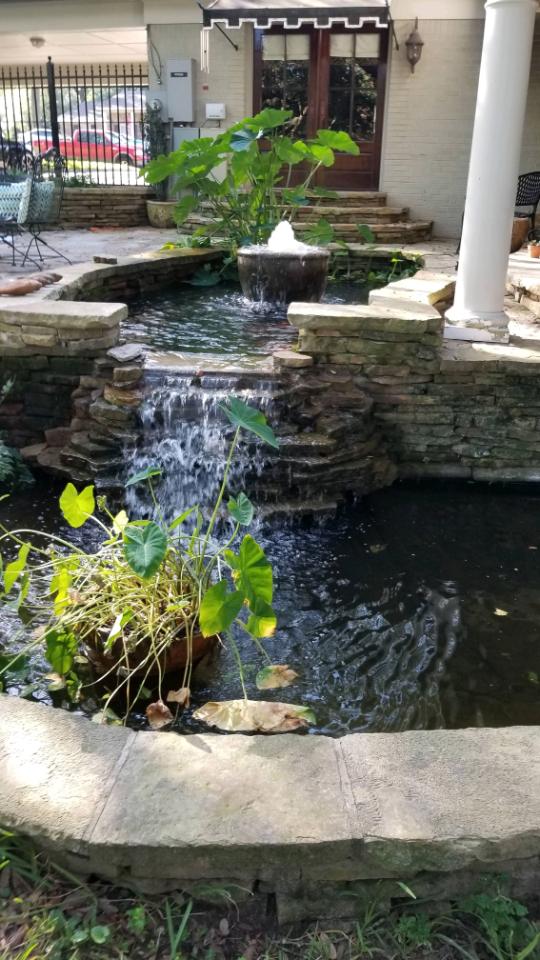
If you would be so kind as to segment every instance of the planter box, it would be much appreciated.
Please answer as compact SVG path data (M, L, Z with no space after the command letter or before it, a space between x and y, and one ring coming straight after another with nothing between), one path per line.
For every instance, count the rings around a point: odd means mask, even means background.
M174 212L177 205L177 201L164 201L147 199L146 204L148 220L151 226L162 229L165 228L174 228L176 224L174 217Z

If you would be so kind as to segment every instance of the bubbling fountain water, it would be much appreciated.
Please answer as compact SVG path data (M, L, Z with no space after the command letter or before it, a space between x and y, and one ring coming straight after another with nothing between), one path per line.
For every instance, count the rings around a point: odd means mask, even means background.
M281 221L275 228L266 244L241 247L238 252L238 266L240 281L245 296L254 302L288 304L294 300L298 301L317 302L322 298L326 287L329 257L328 250L300 242L295 238L293 229L289 221Z

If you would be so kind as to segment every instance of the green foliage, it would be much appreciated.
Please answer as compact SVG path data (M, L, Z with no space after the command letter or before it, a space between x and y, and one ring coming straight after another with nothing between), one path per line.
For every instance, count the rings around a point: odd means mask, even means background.
M309 192L315 193L312 183L320 169L334 166L336 152L357 155L360 149L345 131L319 130L315 137L306 141L294 139L293 111L268 108L253 117L244 119L216 137L184 142L178 150L150 162L143 171L148 184L158 184L170 177L176 193L182 194L176 209L176 222L180 227L194 211L209 217L209 224L200 228L199 235L207 237L224 236L230 244L234 254L240 245L265 242L280 219L293 219L295 210L309 202ZM305 165L306 175L302 185L290 188L293 170L301 164ZM327 228L315 242L330 242L334 235ZM225 178L218 179L217 171L225 166ZM318 196L329 196L323 190Z
M28 619L40 625L31 644L39 643L53 672L49 689L75 701L97 696L103 701L96 715L101 722L117 722L116 704L126 702L125 719L134 706L156 692L157 700L147 708L147 716L155 729L171 722L172 715L165 704L167 691L180 690L179 710L189 704L194 642L224 634L238 662L240 682L245 695L242 665L232 628L248 633L260 654L269 660L260 641L273 635L278 620L273 609L273 569L259 544L245 530L253 521L254 507L244 492L229 495L229 478L235 451L243 434L277 448L278 442L263 413L232 397L221 409L234 429L220 489L208 519L197 503L167 524L162 516L153 486L163 471L154 464L128 478L127 486L146 483L155 507L155 520L130 520L125 510L109 513L104 496L96 499L93 486L79 490L69 482L58 500L63 517L73 529L91 523L101 531L102 545L90 554L60 537L36 532L39 547L31 539L33 531L6 531L0 523L0 540L10 548L3 567L3 602L17 610L26 629ZM181 643L185 662L177 678L167 678L168 654ZM12 677L20 663L20 651L0 663L0 677ZM89 668L96 671L110 692L103 695ZM217 535L224 529L224 543Z
M0 433L0 492L7 490L16 490L30 486L35 480L18 451L6 445ZM4 402L14 386L14 379L6 379L0 386L0 405Z

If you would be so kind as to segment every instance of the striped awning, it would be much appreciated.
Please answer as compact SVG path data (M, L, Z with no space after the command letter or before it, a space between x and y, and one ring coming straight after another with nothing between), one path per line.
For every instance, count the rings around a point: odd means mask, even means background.
M203 0L203 27L209 29L216 23L229 28L237 28L246 22L263 29L278 26L293 29L298 28L305 24L321 28L329 28L335 25L351 28L360 28L365 25L372 25L378 27L387 27L389 20L389 0L318 0Z

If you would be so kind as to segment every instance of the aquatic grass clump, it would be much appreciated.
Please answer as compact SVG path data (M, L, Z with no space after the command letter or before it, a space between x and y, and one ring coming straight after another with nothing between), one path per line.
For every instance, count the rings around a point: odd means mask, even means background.
M34 530L8 530L0 525L0 542L17 548L17 555L3 566L3 602L17 611L26 629L33 628L31 645L41 644L53 673L53 689L63 689L77 703L106 686L100 718L109 720L120 703L125 721L134 707L153 699L145 711L150 724L155 730L168 725L174 718L166 702L175 703L177 711L190 705L193 666L217 641L230 643L237 663L243 699L204 705L194 716L219 728L280 732L306 726L313 717L307 707L247 700L241 657L232 630L233 625L247 633L268 664L259 676L259 689L285 686L297 676L284 665L271 665L262 641L274 633L277 621L273 606L273 572L265 553L251 535L242 531L253 521L254 507L243 490L224 502L235 451L242 431L249 432L276 449L279 443L262 413L233 397L222 409L234 429L221 484L208 521L196 504L167 524L158 505L153 485L161 473L159 467L150 467L129 479L128 484L147 483L157 518L132 521L124 510L111 514L103 497L96 498L93 485L79 491L69 482L58 501L63 517L73 529L96 524L103 539L93 554L58 536ZM8 663L0 666L0 679L21 656L21 651ZM224 513L223 543L217 534L217 521Z

